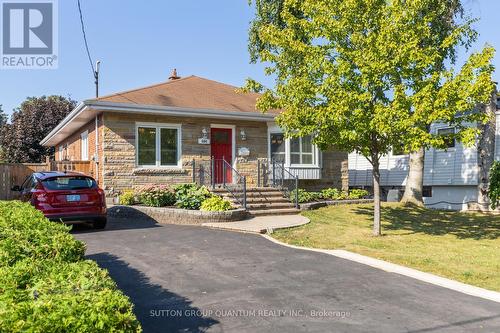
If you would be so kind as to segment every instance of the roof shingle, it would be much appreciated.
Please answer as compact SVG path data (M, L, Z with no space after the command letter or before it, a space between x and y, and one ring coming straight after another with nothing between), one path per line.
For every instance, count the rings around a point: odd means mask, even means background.
M172 80L154 85L101 97L95 100L108 102L147 105L216 110L239 112L261 112L256 107L256 102L260 94L254 93L240 93L236 91L237 87L195 76L188 76L188 77ZM269 111L272 113L278 113L278 111Z

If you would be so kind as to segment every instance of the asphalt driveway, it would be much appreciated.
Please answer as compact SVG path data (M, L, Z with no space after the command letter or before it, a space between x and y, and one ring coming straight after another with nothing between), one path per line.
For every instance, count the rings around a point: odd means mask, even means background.
M95 260L110 273L119 286L135 305L135 311L146 332L398 332L500 332L500 304L484 300L324 254L292 249L275 244L260 236L188 226L158 225L151 221L141 221L126 219L111 219L109 226L105 231L95 231L80 225L73 233L77 238L86 242L88 258Z

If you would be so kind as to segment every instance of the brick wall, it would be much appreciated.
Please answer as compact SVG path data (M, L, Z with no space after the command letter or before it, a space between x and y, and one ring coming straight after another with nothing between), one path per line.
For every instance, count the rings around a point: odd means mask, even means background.
M82 159L81 144L81 134L86 131L88 131L88 160L93 161L95 153L96 132L95 129L95 120L93 119L79 129L73 134L55 146L55 160L60 162L61 158L59 149L62 145L65 148L63 158L72 161L79 161ZM103 152L102 148L103 136L102 114L98 119L98 125L99 145L98 150L99 162L102 166ZM97 175L93 175L100 184L102 183L102 171L100 167Z

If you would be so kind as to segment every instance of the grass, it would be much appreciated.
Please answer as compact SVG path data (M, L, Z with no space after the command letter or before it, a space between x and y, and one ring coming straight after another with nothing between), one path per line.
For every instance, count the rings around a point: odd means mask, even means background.
M294 245L326 249L343 249L387 261L492 290L500 291L500 216L432 210L418 207L407 207L397 204L388 203L382 205L382 224L383 236L375 237L371 235L373 211L373 205L350 205L332 206L313 211L305 212L304 215L311 219L311 223L304 226L276 231L272 236L279 240Z

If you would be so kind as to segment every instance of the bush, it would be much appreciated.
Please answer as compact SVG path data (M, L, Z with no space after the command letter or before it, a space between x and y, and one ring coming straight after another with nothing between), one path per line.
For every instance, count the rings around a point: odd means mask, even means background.
M309 192L303 189L298 189L298 202L301 203L309 202L318 200L322 198L322 194L318 192ZM295 196L296 190L291 190L289 198L291 202L295 202Z
M37 332L108 332L112 331L129 332L140 332L140 326L132 311L132 306L127 297L117 290L115 284L106 271L99 268L94 261L81 261L72 263L50 260L32 261L28 259L19 262L11 267L4 267L0 269L0 281L3 291L0 295L0 332L18 332L22 331Z
M219 196L213 196L213 197L206 199L201 205L201 210L204 211L227 211L231 209L232 207L231 203L229 201L225 200Z
M349 193L348 199L354 199L352 200L361 199L367 197L369 194L369 192L365 190L361 189L352 189Z
M498 207L500 200L500 161L495 161L492 165L489 171L489 181L488 196L490 201L490 205L491 209L495 209Z
M162 185L150 185L139 189L138 193L139 201L143 204L147 206L156 207L161 207L170 206L174 205L176 200L174 192L166 186Z
M131 190L126 190L128 191L125 191L120 195L119 200L120 205L124 205L128 206L133 205L137 202L135 193Z
M334 188L330 188L322 190L322 194L324 199L339 200L343 200L347 198L348 196L348 194L344 191Z
M95 262L83 260L85 245L74 239L68 232L70 228L58 223L48 221L41 213L28 204L15 201L7 202L0 202L0 332L108 332L112 331L129 332L140 332L140 326L132 311L132 306L127 297L120 292L106 271L99 268Z
M182 184L174 187L176 202L176 206L180 208L192 210L199 210L203 202L207 199L212 197L212 195L208 189L204 186L199 186L195 184Z
M82 259L85 251L85 245L81 242L73 238L68 232L71 228L60 223L51 222L45 218L41 212L33 208L30 204L17 201L0 201L0 267L13 265L18 261L29 258L33 260L53 259L63 261L74 262Z

